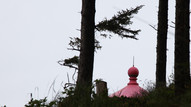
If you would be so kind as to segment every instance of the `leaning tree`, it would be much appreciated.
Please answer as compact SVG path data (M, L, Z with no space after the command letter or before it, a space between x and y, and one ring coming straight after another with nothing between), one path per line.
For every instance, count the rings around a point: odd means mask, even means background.
M99 41L95 39L95 32L100 32L100 36L109 37L110 37L110 33L118 35L123 38L130 38L135 39L137 40L136 36L140 30L133 30L129 28L126 26L132 24L131 18L133 18L133 15L138 13L137 12L144 6L137 6L136 8L128 9L120 11L110 19L105 19L97 24L95 24L95 0L82 0L81 22L81 38L75 37L77 38L71 38L71 40L69 44L71 46L70 50L75 50L80 52L80 53L79 57L75 56L71 58L59 61L59 64L73 68L78 71L77 81L76 84L75 93L78 97L77 101L78 100L83 99L84 103L89 104L86 102L89 102L91 96L93 71L94 55L95 50L101 48L100 44L99 46Z

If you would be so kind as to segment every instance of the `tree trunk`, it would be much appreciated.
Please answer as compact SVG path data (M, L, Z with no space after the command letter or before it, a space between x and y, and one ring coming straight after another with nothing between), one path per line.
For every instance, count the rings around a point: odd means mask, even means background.
M78 74L76 90L77 94L79 97L79 99L84 98L82 99L86 98L87 100L90 99L92 82L93 71L94 53L94 42L95 38L94 34L95 24L95 0L82 0L82 5L81 18L82 16L81 23L81 44L80 53L79 66L79 70Z
M168 23L168 0L159 0L159 4L158 19L158 24L157 41L157 54L156 71L156 88L165 87L166 87L166 57L167 43L167 39Z
M189 45L189 10L190 0L176 0L176 12L175 29L175 93L177 96L182 94L184 93L190 79L190 68Z

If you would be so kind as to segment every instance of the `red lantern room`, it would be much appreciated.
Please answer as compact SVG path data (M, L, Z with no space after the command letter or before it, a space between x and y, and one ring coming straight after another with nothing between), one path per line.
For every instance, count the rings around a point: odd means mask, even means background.
M137 77L139 74L139 72L137 68L133 66L134 67L132 67L128 70L128 74L130 78L128 79L130 80L126 87L125 87L120 90L116 92L109 96L111 97L115 96L119 97L123 96L124 97L134 97L143 96L141 95L147 91L145 90L139 86L137 82L136 83Z

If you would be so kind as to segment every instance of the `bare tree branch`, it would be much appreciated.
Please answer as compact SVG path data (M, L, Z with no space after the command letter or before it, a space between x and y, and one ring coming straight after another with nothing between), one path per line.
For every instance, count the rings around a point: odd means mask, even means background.
M72 48L66 48L69 50L80 51L80 49Z
M156 27L150 24L148 25L153 28L153 29L157 31L157 28L154 28Z
M74 65L66 64L65 65L64 60L59 60L58 63L59 64L62 66L66 66L70 68L73 68L78 70L78 67L72 66Z
M138 40L138 38L137 38L133 35L134 36L127 35L123 35L122 39L124 37L133 39Z

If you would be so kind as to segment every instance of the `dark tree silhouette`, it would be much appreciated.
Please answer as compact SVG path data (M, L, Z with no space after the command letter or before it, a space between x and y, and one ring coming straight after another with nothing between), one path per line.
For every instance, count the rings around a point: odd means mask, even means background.
M167 57L166 59L167 42L167 38L168 24L168 0L159 0L159 6L158 17L158 21L157 38L157 53L156 70L156 88L165 87L166 87L166 61Z
M88 103L91 98L91 89L93 73L94 52L95 48L94 45L95 41L95 34L94 36L95 28L95 0L82 0L82 4L81 19L81 41L80 50L80 54L79 58L80 58L78 66L78 75L76 89L76 93L75 93L79 98L85 98L88 100L86 101L85 99L86 106L88 106Z
M189 13L190 4L190 0L176 0L176 11L175 28L175 64L175 93L177 96L182 94L186 91L185 90L189 84L190 76L190 67L189 46L189 41L190 43L189 36L189 17L190 11Z
M78 51L80 52L80 56L74 56L74 57L63 60L58 61L59 65L67 66L76 70L74 71L78 70L78 74L76 86L75 91L76 100L78 100L82 107L83 105L87 106L91 99L92 83L93 71L94 53L96 50L101 48L99 41L95 39L95 34L94 36L95 31L100 32L100 36L108 37L112 37L107 32L112 33L118 35L123 38L129 38L136 39L137 41L136 35L141 31L139 30L132 30L129 28L127 28L127 25L134 23L130 20L134 17L132 16L137 13L139 9L140 9L144 6L137 6L136 8L128 10L128 9L120 11L117 15L114 15L110 20L106 19L100 22L96 25L95 24L95 0L82 0L82 7L81 18L82 16L81 23L81 38L75 37L77 38L70 38L71 40L69 44L72 47L67 49L72 50ZM82 103L80 100L83 99Z

